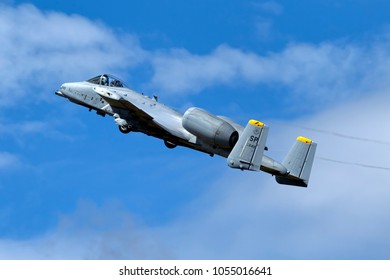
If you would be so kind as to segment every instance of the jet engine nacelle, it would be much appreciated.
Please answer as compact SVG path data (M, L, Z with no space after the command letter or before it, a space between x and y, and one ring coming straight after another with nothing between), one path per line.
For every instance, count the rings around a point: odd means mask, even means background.
M188 109L183 115L182 124L185 129L199 138L209 143L219 147L226 148L231 148L235 145L238 140L239 136L238 132L233 128L233 126L224 120L214 115L213 115L202 109L193 107Z

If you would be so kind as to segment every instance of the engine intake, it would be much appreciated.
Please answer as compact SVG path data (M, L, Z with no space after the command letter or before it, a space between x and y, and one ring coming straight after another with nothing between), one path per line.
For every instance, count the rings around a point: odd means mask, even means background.
M192 107L187 110L183 115L182 124L185 129L199 138L209 143L219 147L226 148L233 148L238 140L239 136L238 132L233 128L233 126L224 120L216 116L211 114L203 109Z

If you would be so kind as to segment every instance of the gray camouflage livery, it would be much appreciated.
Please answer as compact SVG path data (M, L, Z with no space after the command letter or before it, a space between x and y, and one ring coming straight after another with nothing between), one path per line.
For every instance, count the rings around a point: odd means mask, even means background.
M223 116L215 116L200 108L190 108L182 114L158 102L156 97L151 98L138 93L128 88L118 79L107 74L103 74L83 82L64 83L55 93L91 110L96 110L98 114L103 116L108 115L113 116L116 123L122 133L139 132L162 139L168 148L179 146L187 147L212 155L216 154L226 158L228 166L241 170L262 171L275 175L277 183L298 186L307 187L317 144L307 138L299 136L282 163L276 161L264 154L269 127L263 123L255 120L250 120L245 127Z

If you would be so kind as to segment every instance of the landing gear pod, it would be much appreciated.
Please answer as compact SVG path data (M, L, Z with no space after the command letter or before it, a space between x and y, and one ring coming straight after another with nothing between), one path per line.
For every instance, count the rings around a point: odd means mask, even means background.
M128 126L118 126L120 132L126 134L127 134L131 132L131 128Z
M127 133L131 132L131 127L126 120L121 118L118 114L114 114L115 121L119 128L120 132L124 133L125 134L129 134Z

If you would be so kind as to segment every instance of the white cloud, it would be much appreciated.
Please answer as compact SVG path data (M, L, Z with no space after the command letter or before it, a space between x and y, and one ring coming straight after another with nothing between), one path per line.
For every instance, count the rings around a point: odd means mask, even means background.
M211 54L201 55L192 54L183 49L179 49L156 53L151 59L155 71L152 81L154 87L167 93L174 93L197 92L212 86L225 85L249 84L254 85L263 84L283 86L290 92L302 99L315 100L319 103L342 100L363 95L370 90L384 90L390 88L388 78L390 61L389 40L383 35L381 40L374 41L368 46L345 42L336 43L332 42L318 44L292 43L280 52L261 55L251 51L245 51L225 45L219 45Z
M12 103L26 97L42 98L46 94L40 94L37 90L49 90L63 81L76 80L107 71L119 71L135 65L144 59L144 54L135 37L127 34L117 34L102 24L76 15L68 15L57 12L43 12L31 5L10 6L1 4L0 15L0 34L2 41L0 48L0 72L2 92L0 101L0 105Z
M51 91L64 81L80 80L101 72L123 72L143 63L153 68L150 86L154 91L166 94L186 94L200 91L206 88L220 85L227 86L245 84L255 85L262 84L283 86L301 98L328 102L363 94L374 87L378 90L389 89L389 83L387 78L390 61L389 40L385 34L380 38L365 46L349 42L327 42L319 44L292 43L279 52L261 54L253 51L244 51L222 43L209 54L199 55L191 53L184 49L159 50L154 52L144 50L138 42L136 36L117 32L102 24L77 15L68 15L57 12L43 12L31 5L9 6L3 4L0 13L0 35L3 39L0 49L0 73L2 89L0 105L13 104L25 97L46 98ZM260 22L265 32L269 27L269 22ZM262 3L268 6L275 6L276 1Z

